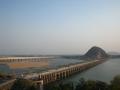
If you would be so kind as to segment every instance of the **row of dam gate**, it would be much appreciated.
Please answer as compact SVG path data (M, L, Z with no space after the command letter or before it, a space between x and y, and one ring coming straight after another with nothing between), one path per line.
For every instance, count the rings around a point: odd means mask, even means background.
M81 63L74 64L59 68L55 69L53 69L43 72L39 73L35 73L23 76L24 79L31 79L35 80L35 81L40 83L44 85L45 85L49 83L54 82L58 80L60 80L70 77L70 76L83 71L90 68L95 66L105 61L106 60L91 60L93 61L88 61Z

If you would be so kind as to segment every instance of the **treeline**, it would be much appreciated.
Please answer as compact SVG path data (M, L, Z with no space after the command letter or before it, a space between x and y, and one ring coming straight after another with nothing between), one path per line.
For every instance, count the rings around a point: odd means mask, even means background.
M114 77L112 81L109 83L111 84L109 84L105 82L92 80L86 80L82 78L81 78L77 84L78 85L73 85L73 82L63 83L58 83L50 84L44 87L44 90L120 90L120 75L115 77ZM33 82L29 80L25 80L19 79L20 80L16 80L16 81L12 87L11 90L39 90Z
M7 74L0 72L0 81L3 80L8 79L12 79L16 77L16 76L12 74L10 75L11 74Z
M114 77L112 81L109 83L111 84L109 84L105 82L92 80L86 80L83 78L81 78L77 84L77 85L74 86L72 82L64 83L65 84L61 83L57 84L58 83L54 84L50 84L45 87L45 90L120 90L120 75L119 75L115 77Z

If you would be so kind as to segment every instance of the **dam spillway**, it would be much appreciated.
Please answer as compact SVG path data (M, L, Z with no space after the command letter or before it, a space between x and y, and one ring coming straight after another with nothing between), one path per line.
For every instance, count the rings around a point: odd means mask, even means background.
M95 66L104 62L105 61L107 60L90 60L92 61L87 61L79 63L76 63L72 64L57 68L53 69L52 69L38 73L34 73L22 74L21 76L17 77L16 78L16 79L20 78L24 79L33 80L36 85L39 85L37 86L41 89L39 90L43 90L43 86L44 86L50 83L55 82L59 80L62 80L66 78L70 77L70 76L75 74L86 70ZM13 84L15 80L11 80L13 81L8 82L10 81L3 83L0 87L0 88L5 88L3 87L10 88L12 84ZM3 89L0 89L1 90Z
M32 79L36 81L36 83L39 83L44 85L48 84L52 82L56 82L55 81L64 79L70 77L70 76L75 74L79 72L81 72L85 70L95 66L105 61L106 60L93 60L91 61L87 61L82 63L78 63L65 66L55 69L50 69L50 70L39 73L34 73L30 74L22 75L22 78L27 79Z
M0 63L5 63L16 62L29 61L39 61L51 59L54 57L2 57L4 58L0 58Z

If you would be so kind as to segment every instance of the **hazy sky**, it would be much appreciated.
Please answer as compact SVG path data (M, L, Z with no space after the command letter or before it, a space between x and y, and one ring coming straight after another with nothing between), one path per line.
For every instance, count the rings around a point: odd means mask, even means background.
M115 51L120 52L120 0L0 0L0 54L81 54L86 52L89 48L93 46L97 46L101 47L107 51Z

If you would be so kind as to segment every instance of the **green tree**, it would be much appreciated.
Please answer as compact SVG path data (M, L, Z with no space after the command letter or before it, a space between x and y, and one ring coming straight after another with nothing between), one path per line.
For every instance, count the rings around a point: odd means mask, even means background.
M84 84L85 90L96 90L96 81L95 81L90 80L86 81L85 86Z
M107 83L100 81L96 81L96 90L109 90L109 85Z
M1 72L0 73L0 77L1 79L5 79L6 78L6 74Z
M74 88L73 83L69 82L67 83L56 83L50 84L44 87L46 88L43 89L48 90L74 90Z
M59 84L55 83L51 83L53 84L49 84L44 87L45 90L61 90Z
M85 84L86 82L84 78L81 78L76 86L76 89L74 90L85 90Z
M18 79L18 81L17 79L11 89L12 90L36 90L35 86L34 85L33 81L29 80L22 79Z
M60 89L63 90L74 90L74 87L72 82L70 82L63 84L63 83L59 85Z
M115 77L114 78L111 82L110 89L113 90L120 90L120 75L119 75Z
M82 80L81 78L79 82L76 86L76 89L74 90L108 90L108 84L104 82L99 81L89 80L85 81L82 77Z

